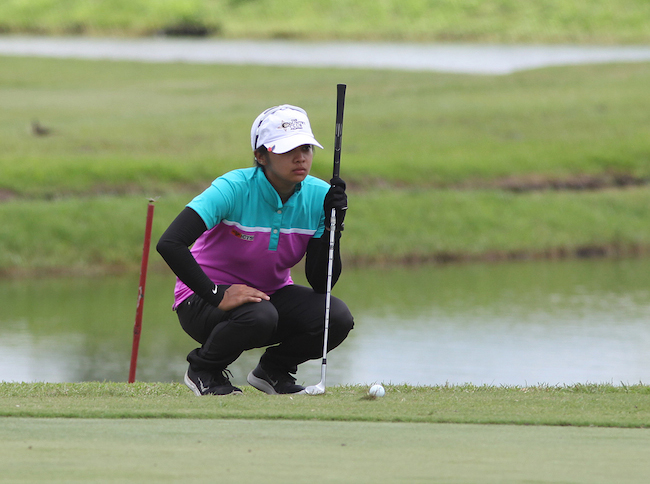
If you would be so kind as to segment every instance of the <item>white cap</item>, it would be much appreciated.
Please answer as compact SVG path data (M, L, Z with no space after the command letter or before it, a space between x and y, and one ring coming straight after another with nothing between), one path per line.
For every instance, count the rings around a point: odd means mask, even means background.
M323 148L314 137L312 132L307 114L304 110L298 107L286 104L267 109L256 118L251 128L251 144L253 151L263 145L271 152L281 154L290 151L299 146L309 144Z

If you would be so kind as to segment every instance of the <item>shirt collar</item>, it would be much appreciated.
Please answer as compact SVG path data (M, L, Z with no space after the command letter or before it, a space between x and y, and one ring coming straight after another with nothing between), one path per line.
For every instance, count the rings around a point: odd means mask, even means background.
M283 206L282 201L276 190L267 179L262 168L258 166L256 169L255 177L257 181L257 185L261 192L264 200L275 209L279 209ZM303 182L299 182L296 186L294 192L285 205L291 204L296 195L301 191Z

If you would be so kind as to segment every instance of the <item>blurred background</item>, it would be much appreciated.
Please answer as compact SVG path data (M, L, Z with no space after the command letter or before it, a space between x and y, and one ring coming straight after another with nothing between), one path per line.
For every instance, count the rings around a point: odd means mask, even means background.
M328 359L329 384L385 382L430 385L464 383L504 385L647 382L650 288L648 278L650 179L650 99L646 93L650 75L650 4L641 0L563 2L559 0L361 1L273 2L269 0L103 0L20 0L0 4L0 381L60 381L127 380L147 203L155 197L153 244L182 207L222 172L253 164L248 137L253 119L269 106L288 102L305 108L324 151L318 151L311 174L327 180L331 176L336 83L348 84L341 170L350 199L343 244L344 274L333 293L347 300L357 325L347 342ZM182 331L171 308L174 277L154 251L149 264L138 379L148 381L180 381L193 343ZM234 380L241 385L260 354L250 351L233 365ZM318 362L300 370L298 377L308 383L319 378ZM304 283L299 265L293 278Z

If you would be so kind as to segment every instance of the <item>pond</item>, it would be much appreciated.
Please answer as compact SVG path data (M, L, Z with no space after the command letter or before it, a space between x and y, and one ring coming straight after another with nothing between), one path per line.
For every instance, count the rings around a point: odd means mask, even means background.
M650 61L650 47L644 45L612 46L560 45L535 45L392 43L348 42L306 42L282 40L257 41L247 40L164 38L116 39L112 38L0 36L0 55L41 56L60 58L100 59L158 62L179 62L216 64L284 66L304 67L388 69L498 75L508 74L522 70L561 65L572 65L589 63L642 62Z
M356 327L344 344L328 357L327 384L406 383L416 385L466 384L518 385L594 383L631 384L650 381L650 259L600 260L545 261L394 268L348 269L332 292L346 300L355 315ZM127 381L139 274L123 276L0 281L0 381L50 382ZM149 273L147 284L137 375L139 381L181 381L187 365L184 357L196 345L181 329L170 306L174 277L167 271ZM247 351L231 368L235 384L244 385L247 373L255 366L262 350ZM297 381L313 385L320 380L320 360L301 365Z

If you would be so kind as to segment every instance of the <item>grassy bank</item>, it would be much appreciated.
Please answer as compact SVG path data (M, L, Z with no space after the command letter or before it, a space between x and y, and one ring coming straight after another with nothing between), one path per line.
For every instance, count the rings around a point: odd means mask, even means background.
M515 0L449 0L433 2L425 0L393 0L378 2L368 2L364 0L321 0L312 2L260 0L251 1L187 0L180 2L172 0L105 0L101 2L89 2L82 0L22 0L1 2L0 7L0 32L13 33L83 35L120 35L137 36L161 33L221 36L227 38L265 38L373 40L544 43L647 43L650 39L650 8L644 0L590 0L579 2L556 0L521 1Z
M650 99L645 94L650 64L629 64L550 68L497 77L354 70L280 69L257 67L178 65L42 59L0 58L0 134L1 206L0 269L5 275L43 270L60 271L130 270L139 268L146 198L159 197L154 228L154 241L186 202L222 172L251 164L248 135L251 120L267 106L287 102L307 108L317 137L326 149L317 153L312 174L328 179L331 172L335 83L348 82L342 173L349 184L350 208L346 223L344 258L353 263L441 261L546 257L645 255L650 245L650 233L645 222L645 208L650 200L650 142L648 138ZM35 119L52 131L47 136L36 136L29 124ZM286 84L287 73L295 82Z
M647 223L647 208L650 204L650 191L646 188L583 193L571 192L537 192L517 194L492 190L459 191L451 190L370 190L357 193L350 191L351 207L347 216L343 256L346 264L408 263L606 256L646 256L650 248L650 228ZM105 197L73 197L55 200L14 200L0 203L0 247L0 273L9 274L70 271L78 273L138 269L141 255L147 199L138 195ZM154 243L192 195L188 193L161 197L155 204L153 235ZM152 268L161 265L161 259L155 254L152 258Z
M157 383L103 383L99 382L51 384L2 383L0 385L0 415L16 417L138 418L272 419L342 421L507 424L530 425L558 425L645 428L650 422L650 410L647 400L650 389L644 385L620 386L584 384L564 387L500 387L467 385L427 387L414 387L406 385L386 385L387 396L375 399L367 397L367 386L333 386L322 396L270 397L248 386L243 387L244 396L196 398L184 385Z
M249 67L7 58L2 58L0 73L0 144L3 148L0 157L0 189L19 195L50 196L69 193L109 192L203 186L223 171L251 164L249 137L251 119L268 106L288 102L307 108L315 133L327 150L317 152L313 174L325 178L331 171L336 82L348 83L343 168L347 182L359 187L392 186L448 187L534 186L536 182L579 182L583 178L609 183L650 179L650 142L647 136L650 99L645 94L650 72L650 64L622 64L541 69L507 76L481 76L354 70L288 69ZM29 125L34 119L53 131L49 136L34 136Z

